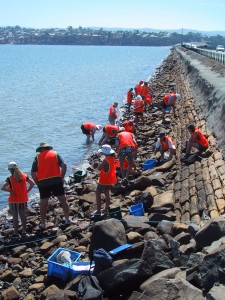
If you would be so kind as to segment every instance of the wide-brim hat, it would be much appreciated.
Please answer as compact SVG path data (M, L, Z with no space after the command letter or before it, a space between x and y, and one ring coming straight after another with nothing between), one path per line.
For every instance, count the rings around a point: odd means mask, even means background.
M114 154L115 152L111 147L110 145L104 144L106 145L102 145L101 149L98 150L99 153L102 153L106 155Z
M41 148L42 149L50 150L54 148L51 146L46 142L41 142L39 146L36 150L36 152L40 152Z

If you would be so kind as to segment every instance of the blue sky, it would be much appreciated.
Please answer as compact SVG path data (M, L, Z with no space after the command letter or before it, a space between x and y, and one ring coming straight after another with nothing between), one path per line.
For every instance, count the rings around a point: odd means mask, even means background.
M135 0L0 0L0 26L13 26L18 25L22 27L47 28L57 27L60 28L65 28L69 26L76 27L80 26L85 27L104 27L140 28L150 28L166 30L167 29L179 29L184 28L205 31L225 31L225 0L143 0L139 1Z

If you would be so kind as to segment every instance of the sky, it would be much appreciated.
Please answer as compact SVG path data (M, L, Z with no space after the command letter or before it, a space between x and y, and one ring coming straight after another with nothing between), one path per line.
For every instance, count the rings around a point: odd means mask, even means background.
M67 28L69 25L75 28L80 27L125 28L134 29L150 28L163 30L170 29L190 29L202 31L225 31L225 0L125 0L0 0L0 27L11 26L17 26L35 28Z

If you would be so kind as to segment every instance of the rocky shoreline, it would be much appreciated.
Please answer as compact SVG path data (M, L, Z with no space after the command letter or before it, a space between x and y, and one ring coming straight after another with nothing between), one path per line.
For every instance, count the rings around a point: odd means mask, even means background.
M123 299L131 300L140 299L196 299L224 299L225 285L225 269L224 265L225 251L225 222L224 215L225 203L224 196L225 166L222 150L218 148L217 140L212 121L208 125L207 112L203 106L201 96L206 97L204 86L208 84L200 76L196 78L199 88L195 90L196 82L190 80L189 75L198 70L189 63L187 57L192 61L196 59L200 65L205 67L207 73L214 72L223 76L223 66L181 48L174 48L158 69L151 81L151 86L154 93L154 101L157 103L173 82L182 97L177 106L177 119L167 114L166 123L162 124L161 113L156 107L145 115L146 125L137 127L138 159L137 163L139 172L135 174L134 181L128 185L117 184L112 195L112 208L116 208L122 213L122 219L108 218L95 222L91 219L91 214L95 209L95 192L98 175L97 168L100 158L95 154L90 156L86 177L79 183L75 183L72 178L66 192L74 225L65 228L62 221L63 211L54 199L49 202L48 217L48 225L43 233L39 229L39 205L34 206L28 217L28 231L34 235L16 241L9 238L13 231L1 215L0 275L1 299L76 299L75 283L72 279L66 282L47 275L48 267L47 259L59 247L80 252L82 261L88 261L94 249L103 248L108 251L127 242L133 246L116 255L113 260L113 267L98 274L97 277L104 292L104 299L114 300ZM181 162L183 146L189 137L186 128L189 123L195 123L208 137L210 148L204 158L185 164ZM151 170L143 171L142 164L153 155L155 141L162 130L174 137L177 143L177 158L160 165ZM144 216L138 217L130 215L129 207L142 201L145 211ZM130 117L127 112L123 117Z

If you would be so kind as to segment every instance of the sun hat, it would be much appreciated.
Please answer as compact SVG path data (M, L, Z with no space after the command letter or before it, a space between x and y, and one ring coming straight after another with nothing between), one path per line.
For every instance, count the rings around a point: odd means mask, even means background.
M96 125L96 129L99 130L103 129L102 128L102 126L100 125Z
M176 96L176 100L180 100L181 97L180 94L177 93Z
M110 145L104 144L106 145L102 145L101 149L98 150L98 153L102 153L108 155L115 153L115 152L111 147Z
M7 170L14 169L18 166L16 162L12 161L8 163L8 165Z
M46 142L41 142L39 146L36 150L36 152L40 152L40 150L44 148L45 149L46 149L50 150L54 148L51 146Z
M143 100L142 99L141 95L137 95L136 98L136 100L141 101L139 100Z

